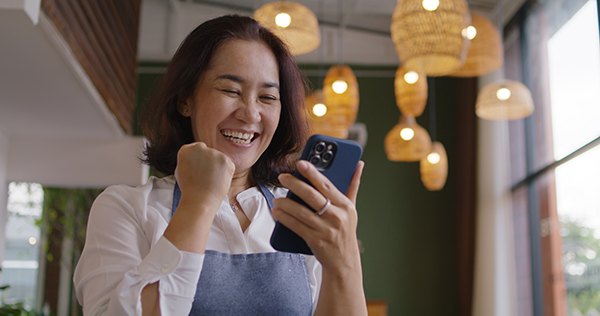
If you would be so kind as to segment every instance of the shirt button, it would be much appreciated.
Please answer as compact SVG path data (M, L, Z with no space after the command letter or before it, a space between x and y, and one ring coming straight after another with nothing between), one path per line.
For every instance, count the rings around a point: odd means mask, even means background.
M170 269L170 265L169 264L165 264L161 267L161 271L164 273L168 273Z

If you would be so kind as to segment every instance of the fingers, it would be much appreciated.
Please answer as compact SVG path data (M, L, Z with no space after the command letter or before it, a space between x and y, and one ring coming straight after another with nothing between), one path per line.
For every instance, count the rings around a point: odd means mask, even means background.
M359 161L347 193L347 197L356 205L357 196L359 191L360 183L361 178L365 163L363 162L365 161Z
M314 187L314 189L308 185L302 188L312 191L306 193L309 194L321 195L325 197L319 197L316 204L312 204L305 200L314 210L319 210L326 204L326 198L330 199L332 203L336 205L343 204L346 200L345 195L341 193L329 179L324 175L312 164L304 160L300 160L297 165L298 170L302 176L306 178ZM296 192L293 188L287 187L293 192L304 200L304 195L305 191ZM320 192L314 192L315 189Z
M290 199L284 198L280 198L278 199L274 199L274 207L272 210L272 214L275 219L302 237L312 235L315 233L315 229L322 225L322 223L318 223L314 213L304 206ZM285 210L295 209L297 212L290 212Z

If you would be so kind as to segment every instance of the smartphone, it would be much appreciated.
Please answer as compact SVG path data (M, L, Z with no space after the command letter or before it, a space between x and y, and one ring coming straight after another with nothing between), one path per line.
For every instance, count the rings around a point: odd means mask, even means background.
M300 159L309 161L336 186L339 191L346 195L357 166L362 154L362 148L356 142L318 134L315 134L309 138L305 146ZM281 251L307 254L312 255L312 252L304 240L292 231L277 221L270 240L271 245L277 250ZM287 197L306 206L315 212L317 212L290 191ZM313 185L296 171L294 175L307 183Z

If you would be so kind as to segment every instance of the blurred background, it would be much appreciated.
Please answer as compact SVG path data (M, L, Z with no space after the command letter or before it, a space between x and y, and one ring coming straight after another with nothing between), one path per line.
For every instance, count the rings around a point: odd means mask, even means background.
M201 22L229 13L261 17L256 12L289 10L290 26L268 26L268 15L262 23L290 42L296 37L307 42L291 42L297 62L308 79L306 106L316 131L351 139L363 145L366 166L358 199L359 225L365 288L370 315L440 315L525 316L600 315L600 50L597 0L297 0L299 16L290 1L274 5L266 0L0 0L0 275L1 315L14 308L36 315L82 315L72 286L72 273L85 239L86 218L95 196L112 184L141 185L152 175L162 176L140 163L144 141L138 122L139 114L183 38ZM339 79L347 85L343 92L332 94ZM324 105L327 113L318 115L316 104ZM352 98L337 100L336 95L352 94Z

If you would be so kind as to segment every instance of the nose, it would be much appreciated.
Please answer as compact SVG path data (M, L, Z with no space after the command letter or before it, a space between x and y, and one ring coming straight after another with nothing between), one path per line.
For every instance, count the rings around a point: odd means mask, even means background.
M260 106L256 100L256 98L250 98L241 101L239 107L235 113L235 117L240 120L248 124L260 122L261 118L260 111Z

